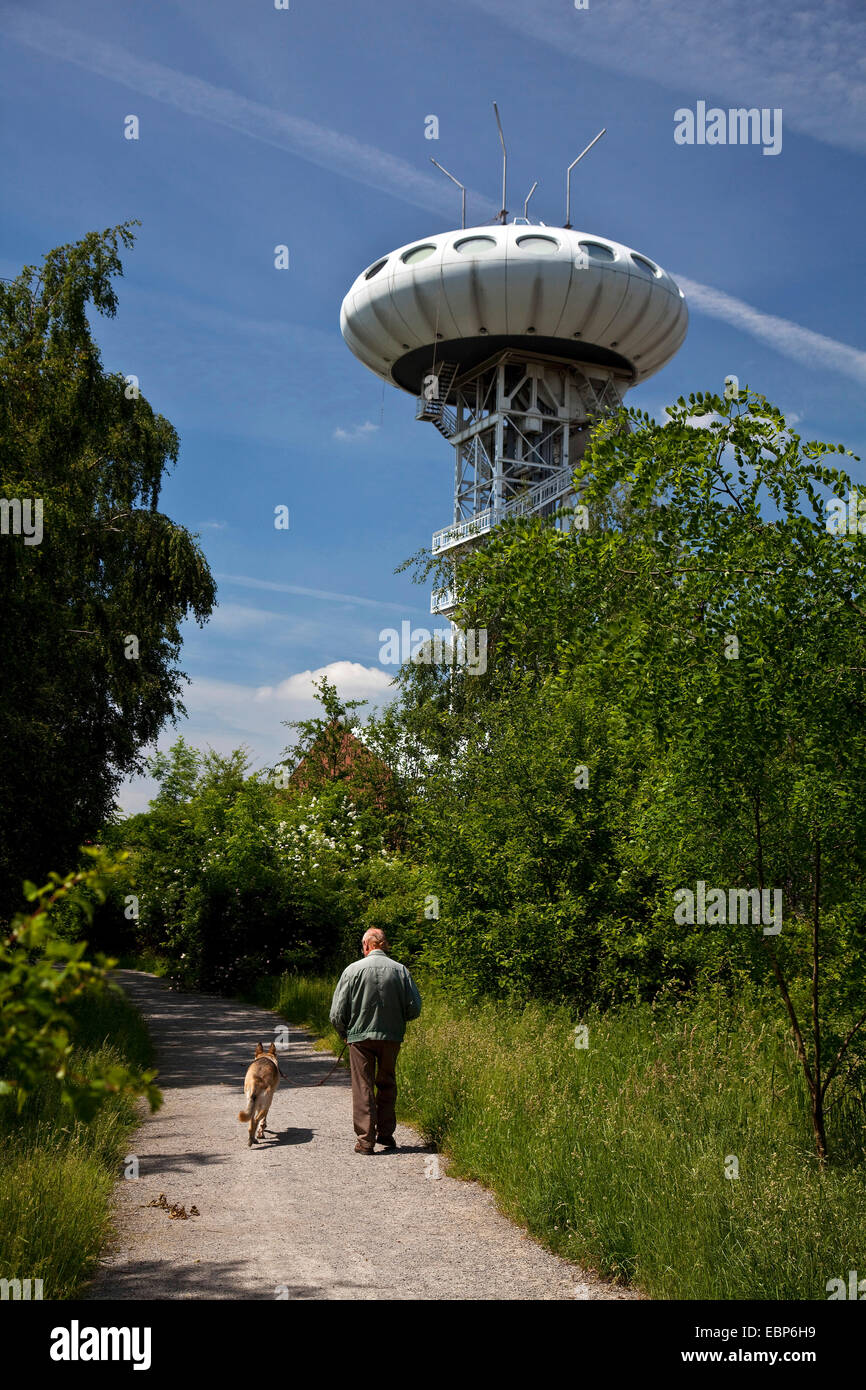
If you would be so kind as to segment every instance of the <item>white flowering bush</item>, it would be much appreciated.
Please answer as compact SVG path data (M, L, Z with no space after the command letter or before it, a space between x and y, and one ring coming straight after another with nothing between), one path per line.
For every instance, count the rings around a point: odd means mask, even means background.
M414 922L422 897L406 887L417 871L406 867L384 844L381 814L357 804L339 781L305 792L278 790L264 775L247 775L244 755L198 754L180 741L157 768L162 788L148 811L123 825L123 843L130 851L128 876L122 891L136 894L139 904L137 936L140 947L169 960L172 976L184 985L225 992L253 989L261 978L289 968L312 969L342 962L358 953L360 935L368 925L381 925L392 936L406 922Z

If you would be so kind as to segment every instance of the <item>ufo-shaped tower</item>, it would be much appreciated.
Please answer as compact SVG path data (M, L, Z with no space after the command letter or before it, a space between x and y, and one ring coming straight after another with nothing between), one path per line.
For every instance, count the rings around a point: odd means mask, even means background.
M341 331L350 349L374 374L418 398L417 418L432 423L456 450L453 521L433 534L433 554L442 554L481 540L501 519L513 514L548 514L571 503L573 470L587 444L593 420L620 407L625 390L655 374L673 357L686 336L688 316L684 295L669 274L650 258L605 237L518 218L438 234L395 249L363 270L346 295L341 308ZM453 592L433 596L432 612L453 612Z

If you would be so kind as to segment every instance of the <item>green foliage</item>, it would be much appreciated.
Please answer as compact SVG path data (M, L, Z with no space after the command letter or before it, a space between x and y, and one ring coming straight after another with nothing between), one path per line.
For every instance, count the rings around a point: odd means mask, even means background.
M14 1096L0 1098L0 1265L6 1278L43 1279L45 1300L80 1297L108 1235L111 1195L138 1116L135 1099L129 1092L115 1091L106 1096L95 1115L86 1120L72 1118L63 1098L62 1082L44 1075L36 1082L20 1112ZM68 1003L75 1047L69 1058L69 1069L82 1077L95 1079L120 1068L144 1071L153 1061L151 1043L142 1017L118 990L86 990Z
M638 670L627 686L635 720L653 714L665 755L646 790L644 823L636 825L667 887L699 878L732 886L771 886L783 894L787 924L777 952L773 939L759 936L790 1021L812 1100L813 1123L819 1154L825 1154L824 1101L843 1064L857 1071L866 1057L861 1009L866 977L863 877L866 818L866 742L863 673L866 668L866 614L857 600L863 589L866 538L856 534L842 540L828 528L819 488L841 495L852 488L849 475L823 462L843 447L803 441L764 398L744 390L733 401L703 394L677 403L665 428L636 418L626 443L610 429L600 432L583 466L590 506L613 484L627 487L632 503L640 501L627 532L628 559L618 536L604 539L600 561L625 565L636 588L629 652ZM607 662L620 639L616 633L600 637L594 663ZM798 979L810 976L810 993L798 1000Z
M113 815L114 795L124 775L141 769L140 749L181 712L182 673L177 669L181 622L190 615L203 624L213 606L216 589L196 539L157 509L163 476L178 454L176 431L121 374L105 372L88 321L88 308L112 317L118 306L113 280L122 273L120 250L133 244L130 223L49 252L40 268L28 265L11 284L0 285L0 446L3 497L42 502L42 543L26 544L24 535L5 535L0 549L0 584L4 597L3 685L0 694L0 739L5 751L0 806L0 921L8 919L19 900L21 869L43 878L52 864L73 862L79 845ZM137 638L138 654L131 656L130 636Z
M476 719L465 721L458 757L438 759L428 774L419 815L440 916L428 923L423 962L465 996L500 995L569 999L582 1005L614 989L604 928L609 915L627 916L641 906L638 894L620 889L615 845L620 823L629 803L630 771L621 765L618 722L573 690L556 702L527 682L489 701ZM587 768L588 786L574 786L584 779L578 768Z
M591 520L587 532L537 519L507 523L455 566L462 624L488 631L488 673L483 679L431 669L403 673L402 744L416 804L414 845L441 891L444 910L431 932L425 959L465 997L495 994L610 1003L620 999L678 997L702 980L720 980L729 991L773 979L804 1069L818 1150L825 1155L824 1110L828 1095L857 1082L866 1062L864 845L866 841L866 610L862 605L866 536L838 536L827 526L823 495L844 496L851 479L826 461L843 447L802 440L765 399L744 389L733 401L702 394L677 402L663 427L632 410L599 424L576 479ZM783 893L785 926L778 942L752 923L682 926L674 920L675 891L698 882ZM568 788L576 763L589 769L583 790Z
M357 712L367 701L341 699L335 686L324 677L313 686L322 714L309 720L284 721L286 727L297 730L296 742L285 750L280 763L273 771L275 785L313 794L331 796L338 788L377 836L383 836L391 848L398 848L404 836L406 809L399 782L394 776L388 758L390 750L379 721L372 717L364 730Z
M108 880L121 866L98 851L90 850L91 867L64 877L52 872L49 883L41 888L26 884L26 895L34 910L16 916L7 940L0 944L0 1098L12 1097L20 1114L30 1094L48 1077L57 1081L59 1099L77 1118L91 1118L108 1096L146 1096L153 1110L161 1100L153 1081L155 1072L132 1070L119 1062L92 1067L87 1074L77 1071L71 1060L76 1043L71 1006L85 997L96 1009L98 996L111 988L107 976L108 961L91 962L85 959L86 942L62 938L54 928L59 912L85 923L92 918L93 902L105 900Z
M416 886L421 872L385 848L386 813L355 798L342 780L323 780L308 791L279 789L265 774L248 776L244 752L198 754L181 740L150 766L160 786L148 812L132 818L113 832L113 838L127 847L130 857L124 881L116 886L114 916L119 923L121 898L134 893L140 900L140 914L130 951L148 951L168 961L174 977L185 985L214 990L251 990L257 980L282 968L318 968L336 959L344 963L358 954L360 938L367 926L380 925L409 952L419 944L413 930L420 912Z

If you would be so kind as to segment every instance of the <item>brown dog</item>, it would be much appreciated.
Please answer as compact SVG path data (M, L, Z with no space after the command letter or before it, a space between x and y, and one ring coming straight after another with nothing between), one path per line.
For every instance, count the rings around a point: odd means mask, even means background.
M250 1064L245 1077L244 1090L248 1103L248 1110L239 1112L238 1120L243 1123L249 1122L249 1146L256 1142L256 1127L260 1124L258 1138L263 1137L266 1129L266 1120L273 1097L279 1085L279 1069L275 1044L272 1042L266 1054L260 1041L256 1046L254 1061Z

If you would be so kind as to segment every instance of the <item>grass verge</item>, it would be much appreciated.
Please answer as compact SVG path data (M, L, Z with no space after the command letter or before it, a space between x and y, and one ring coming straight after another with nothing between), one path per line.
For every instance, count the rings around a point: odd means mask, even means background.
M169 975L172 969L170 960L147 950L118 957L118 968L139 970L163 978Z
M400 1055L398 1113L450 1157L456 1175L479 1180L495 1192L502 1209L555 1252L657 1299L827 1299L827 1281L866 1268L866 1165L862 1102L839 1106L831 1133L837 1161L822 1172L815 1159L799 1068L772 1001L755 998L733 1002L716 995L664 1013L640 1006L587 1018L587 1047L576 1046L575 1020L563 1009L494 1003L462 1008L426 989L422 1017L410 1026ZM301 975L263 981L257 1000L339 1048L327 1017L335 981Z
M129 1134L138 1122L136 1102L130 1098L109 1098L91 1122L74 1121L60 1102L56 1084L49 1079L31 1094L20 1116L9 1101L0 1105L0 1278L42 1279L44 1300L78 1298L91 1275L108 1233L111 1191L120 1172ZM143 1068L153 1064L152 1048L144 1019L122 994L113 991L80 998L70 1009L76 1024L75 1069L90 1075L97 1064L108 1060L134 1063Z

